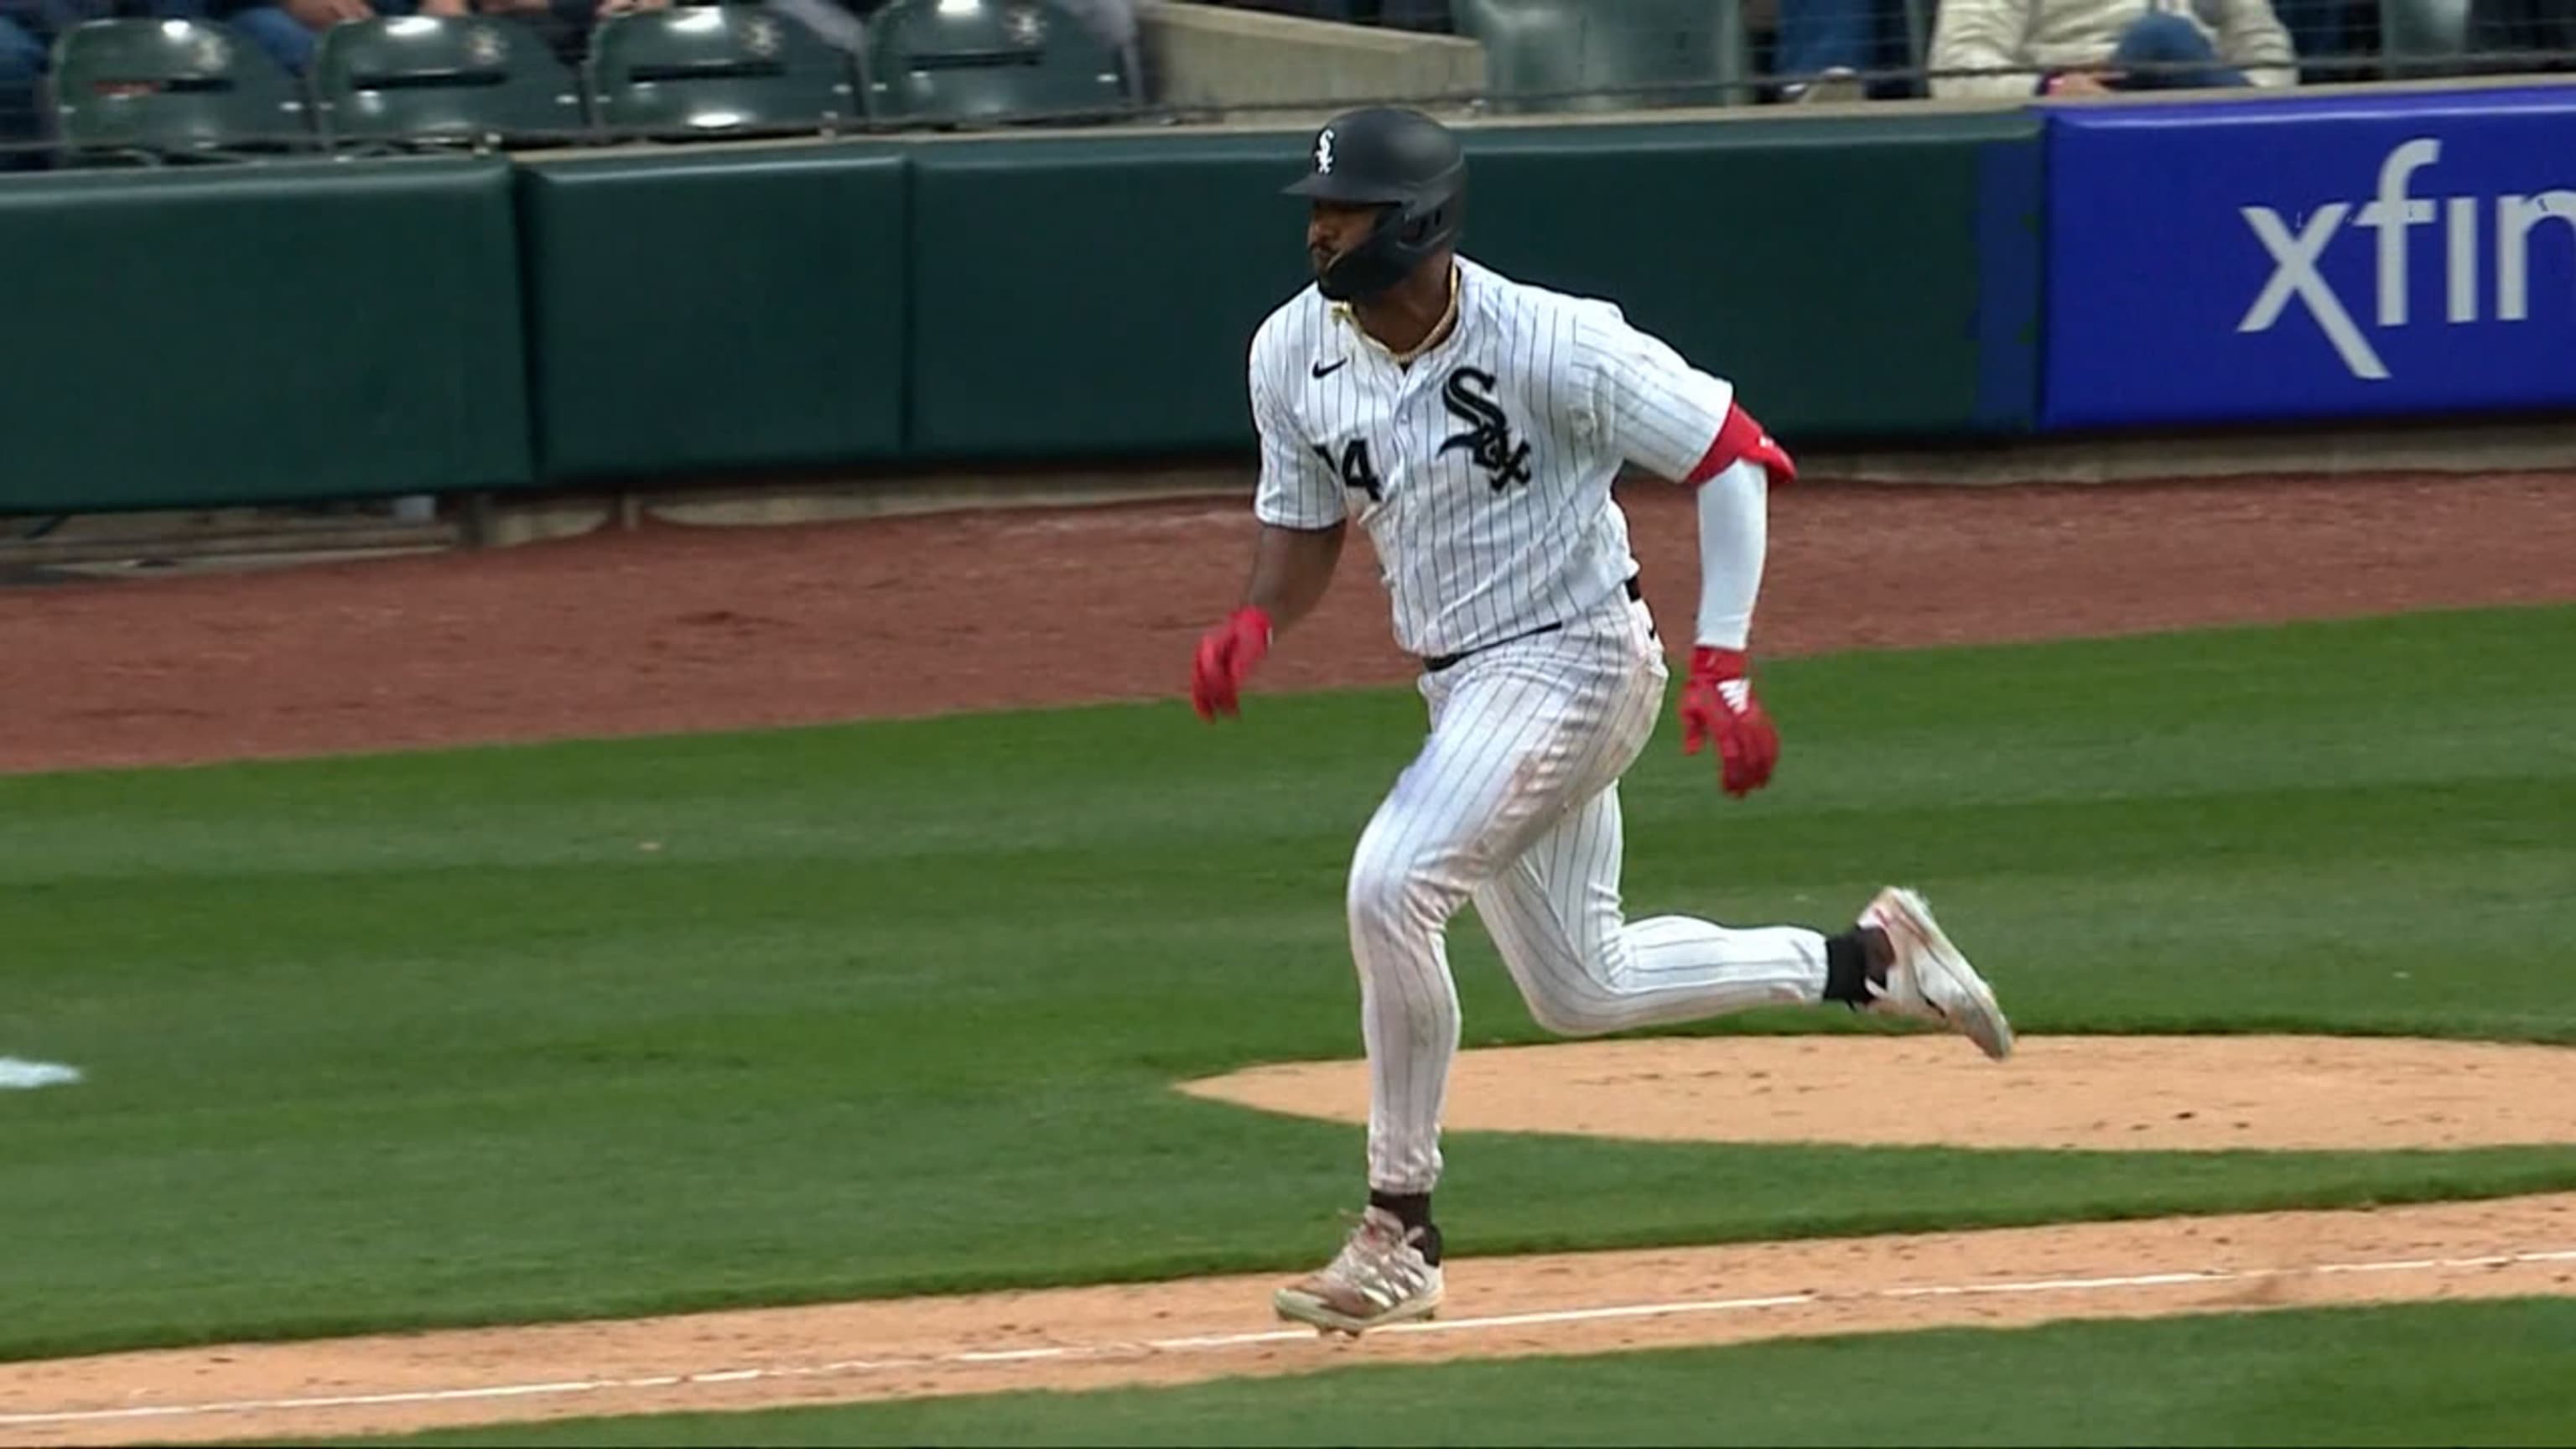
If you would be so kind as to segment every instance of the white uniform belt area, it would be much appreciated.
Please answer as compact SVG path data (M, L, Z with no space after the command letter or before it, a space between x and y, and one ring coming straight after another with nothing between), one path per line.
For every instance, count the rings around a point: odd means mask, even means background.
M1529 630L1523 633L1455 653L1424 657L1421 661L1426 673L1440 673L1475 655L1504 645L1554 633L1567 627L1563 620ZM1624 594L1632 602L1640 602L1643 598L1639 577L1632 573L1623 583Z

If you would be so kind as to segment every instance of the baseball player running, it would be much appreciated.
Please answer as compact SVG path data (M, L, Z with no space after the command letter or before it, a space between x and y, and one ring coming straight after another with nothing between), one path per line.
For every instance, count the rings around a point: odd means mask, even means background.
M1461 1025L1444 946L1447 921L1471 899L1537 1022L1560 1035L1592 1035L1773 1005L1830 1003L1941 1024L2001 1060L2013 1036L1990 990L1911 890L1886 888L1840 933L1795 926L1730 927L1679 915L1622 920L1619 780L1649 739L1669 678L1611 485L1625 463L1696 489L1703 568L1694 649L1678 708L1686 754L1713 743L1724 790L1738 797L1765 784L1779 752L1775 730L1754 692L1746 650L1767 544L1767 487L1795 477L1791 459L1716 379L1627 321L1616 306L1516 282L1456 254L1465 192L1464 153L1450 131L1417 111L1375 107L1340 115L1314 135L1307 175L1286 190L1311 202L1306 238L1317 281L1266 318L1251 343L1248 392L1261 446L1255 561L1245 601L1197 646L1192 695L1202 717L1237 714L1240 688L1269 650L1324 595L1353 517L1371 534L1401 647L1420 657L1431 732L1359 838L1348 879L1347 908L1372 1085L1366 1210L1334 1260L1275 1296L1281 1316L1346 1333L1431 1315L1442 1299L1441 1237L1432 1217L1444 1092Z

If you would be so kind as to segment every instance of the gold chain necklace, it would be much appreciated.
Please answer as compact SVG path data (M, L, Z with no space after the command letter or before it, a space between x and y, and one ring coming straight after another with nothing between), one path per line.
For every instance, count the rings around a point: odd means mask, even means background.
M1386 345L1358 323L1355 313L1347 303L1336 304L1336 308L1343 318L1351 322L1361 337L1387 355L1399 367L1407 366L1443 342L1456 323L1459 315L1461 273L1454 260L1449 275L1448 295L1443 313L1421 342L1411 349L1400 352Z

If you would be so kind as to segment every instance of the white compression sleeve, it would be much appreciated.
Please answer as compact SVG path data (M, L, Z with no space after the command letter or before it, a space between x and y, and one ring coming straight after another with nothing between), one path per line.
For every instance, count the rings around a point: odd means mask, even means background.
M1741 650L1747 646L1767 548L1767 472L1762 464L1740 459L1697 488L1702 575L1695 640L1699 645Z

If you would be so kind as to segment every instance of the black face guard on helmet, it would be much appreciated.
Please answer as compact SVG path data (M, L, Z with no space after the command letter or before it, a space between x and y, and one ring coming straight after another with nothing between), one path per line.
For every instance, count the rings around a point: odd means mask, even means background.
M1453 246L1463 229L1466 163L1454 136L1426 115L1392 108L1372 108L1338 117L1318 132L1311 153L1315 170L1285 189L1287 194L1346 204L1381 208L1375 226L1362 242L1335 257L1317 278L1320 292L1331 301L1366 299L1397 285L1445 247Z

